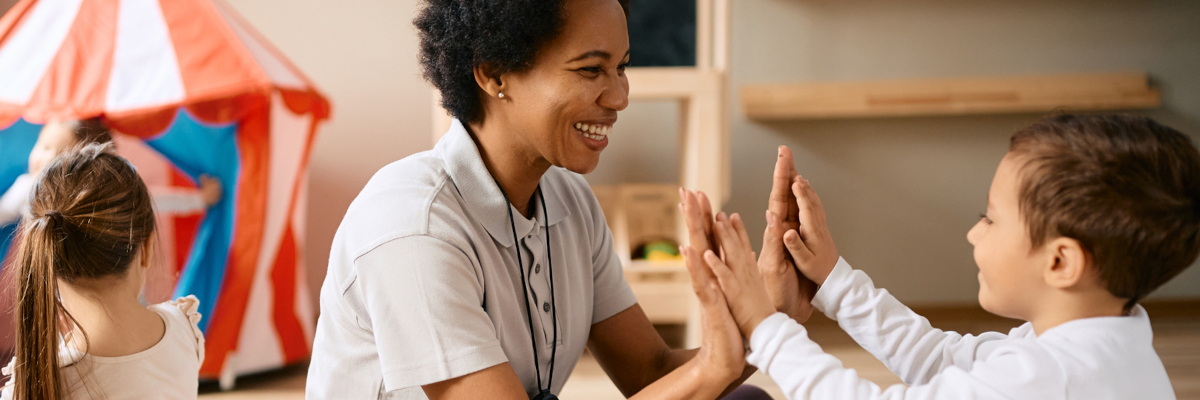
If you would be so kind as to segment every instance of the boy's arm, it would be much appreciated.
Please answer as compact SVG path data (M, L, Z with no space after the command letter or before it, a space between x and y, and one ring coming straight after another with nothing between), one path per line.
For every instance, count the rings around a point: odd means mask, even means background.
M0 198L0 226L7 225L16 221L22 217L22 213L28 204L28 198L32 189L33 179L28 175L21 175L8 189Z
M969 372L959 368L949 368L924 384L911 386L896 385L883 389L870 381L860 378L854 370L844 368L838 359L823 352L819 346L808 338L805 328L781 313L777 313L759 323L749 340L751 351L746 360L768 375L780 386L788 399L843 399L848 400L871 399L1011 399L1060 398L1065 391L1065 376L1051 357L1034 346L1007 346L989 356L987 360L975 362Z
M976 358L978 346L985 341L1005 338L1002 334L986 334L980 337L962 336L952 332L945 332L932 328L926 319L912 312L883 289L877 289L863 272L854 270L839 256L826 224L825 213L820 199L807 180L798 177L792 187L798 206L799 229L787 232L784 237L785 245L792 254L801 272L808 278L821 285L813 301L813 306L834 320L862 346L880 360L906 383L915 384L928 382L938 372L953 364L967 370Z
M983 343L1006 338L1005 334L990 332L978 336L962 335L933 328L927 320L902 304L884 289L876 288L864 272L854 269L843 259L839 258L836 265L826 279L813 301L814 307L832 319L860 345L882 362L908 384L923 384L948 367L953 365L968 371L981 353L979 348Z

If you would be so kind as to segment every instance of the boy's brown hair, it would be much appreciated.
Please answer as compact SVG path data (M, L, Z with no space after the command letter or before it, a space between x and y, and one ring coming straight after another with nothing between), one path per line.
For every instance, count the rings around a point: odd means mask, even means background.
M1076 239L1090 255L1104 285L1115 296L1128 300L1125 307L1127 312L1141 299L1191 265L1200 253L1200 154L1188 136L1145 117L1113 115L1066 115L1048 117L1017 132L1011 137L1010 152L1023 158L1019 199L1021 215L1026 220L1034 249L1056 236Z

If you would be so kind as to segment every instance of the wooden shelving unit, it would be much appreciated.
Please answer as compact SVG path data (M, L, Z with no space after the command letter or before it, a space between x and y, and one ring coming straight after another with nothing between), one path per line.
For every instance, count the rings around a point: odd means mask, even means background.
M1138 72L1011 77L976 77L855 82L834 82L746 85L741 88L742 110L748 118L762 121L783 120L961 115L1033 112L1037 113L1063 109L1077 111L1095 111L1154 108L1159 106L1160 98L1158 90L1149 86L1146 74Z

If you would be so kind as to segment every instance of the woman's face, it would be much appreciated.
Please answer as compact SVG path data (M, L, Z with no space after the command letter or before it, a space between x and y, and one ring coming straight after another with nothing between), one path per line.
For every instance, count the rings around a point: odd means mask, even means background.
M578 173L589 173L597 167L600 154L608 144L608 135L617 119L617 113L628 106L628 81L624 73L629 55L629 43L625 14L617 0L567 0L564 6L565 23L560 35L545 45L535 57L532 68L526 71L500 75L504 99L488 99L499 103L490 109L496 111L486 119L496 116L521 143L520 147L533 150L531 156Z

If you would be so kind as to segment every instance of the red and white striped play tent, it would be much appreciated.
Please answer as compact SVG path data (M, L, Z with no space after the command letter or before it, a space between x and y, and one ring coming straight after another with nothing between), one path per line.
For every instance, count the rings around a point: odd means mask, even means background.
M304 272L306 167L318 123L329 117L330 105L314 84L222 0L21 0L0 21L0 143L15 143L2 152L12 155L14 147L27 146L38 125L53 119L82 119L99 116L128 140L117 143L151 185L191 186L202 173L217 177L224 185L224 198L201 217L160 218L160 238L172 255L174 296L193 294L201 299L207 353L200 377L219 380L228 388L236 375L276 368L309 358L315 315ZM24 168L25 158L4 156L9 169ZM12 183L0 181L0 192Z

